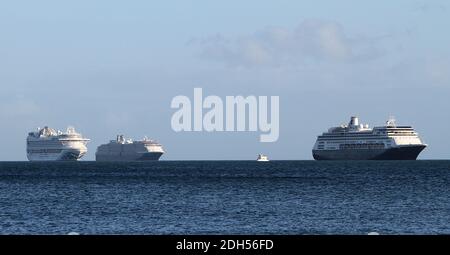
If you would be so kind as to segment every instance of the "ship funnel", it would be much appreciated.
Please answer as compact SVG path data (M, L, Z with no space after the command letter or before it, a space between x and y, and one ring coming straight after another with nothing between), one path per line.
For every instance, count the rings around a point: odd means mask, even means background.
M359 125L359 121L358 117L352 116L350 122L349 121L349 126L357 126Z
M124 135L117 135L117 137L116 141L119 143L124 143L125 141Z

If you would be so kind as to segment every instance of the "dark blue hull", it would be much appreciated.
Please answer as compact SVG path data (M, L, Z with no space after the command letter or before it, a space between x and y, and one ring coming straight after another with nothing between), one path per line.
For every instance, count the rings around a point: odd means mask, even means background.
M425 149L426 145L408 145L389 149L363 149L357 150L353 149L335 150L313 150L313 155L314 159L319 160L416 160L421 151Z
M163 154L164 153L159 153L153 152L151 153L146 153L142 154L142 156L141 157L136 160L138 161L144 161L159 160L159 159Z
M124 154L120 153L115 155L107 154L101 154L97 153L96 156L96 161L157 161L164 154L161 152L149 152L147 153L138 153Z

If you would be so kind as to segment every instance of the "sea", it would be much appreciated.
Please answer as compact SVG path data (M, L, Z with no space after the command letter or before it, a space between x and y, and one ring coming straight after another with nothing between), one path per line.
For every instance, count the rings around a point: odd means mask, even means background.
M0 234L62 234L77 233L82 235L99 234L191 235L198 234L253 234L322 235L346 234L366 235L372 232L382 234L450 234L450 161L419 160L415 161L273 161L267 162L245 161L164 161L127 163L67 162L37 163L27 162L0 162Z

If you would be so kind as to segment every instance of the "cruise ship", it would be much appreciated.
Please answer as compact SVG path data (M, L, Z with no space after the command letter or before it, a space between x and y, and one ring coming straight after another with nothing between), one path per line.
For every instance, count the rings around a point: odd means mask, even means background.
M366 124L360 124L357 117L351 117L349 124L331 128L326 132L321 135L319 135L312 151L314 159L319 160L415 160L423 149L425 149L427 145L422 142L417 133L411 126L396 126L395 119L390 118L384 126L371 128Z
M100 145L97 149L96 156L96 161L145 161L158 160L164 154L164 150L161 144L153 140L146 138L142 140L138 141L134 141L130 139L125 139L124 135L118 135L116 140L112 140L107 144Z
M73 127L68 127L66 132L57 131L48 127L40 128L35 132L29 132L27 139L27 158L31 161L76 161L82 158L86 154L87 150L86 144L91 140L83 138L81 134L77 133Z

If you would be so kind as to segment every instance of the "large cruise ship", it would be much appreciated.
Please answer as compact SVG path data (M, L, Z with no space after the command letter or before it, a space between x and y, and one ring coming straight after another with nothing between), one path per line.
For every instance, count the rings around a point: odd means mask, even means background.
M321 135L319 135L312 151L314 159L319 160L415 160L419 154L427 145L422 142L417 133L411 126L397 126L393 117L387 121L385 126L371 128L367 125L359 124L358 117L351 117L349 124L331 128L326 132Z
M97 149L96 156L96 161L139 161L158 160L164 153L162 145L155 141L145 138L139 141L134 141L130 139L125 139L123 135L118 135L116 140L112 140L107 144L100 145Z
M83 138L81 134L77 133L73 127L69 127L66 132L56 131L54 129L47 127L41 128L43 129L38 128L37 132L29 132L27 139L27 158L31 161L75 161L80 159L86 154L87 150L86 144L91 140Z

